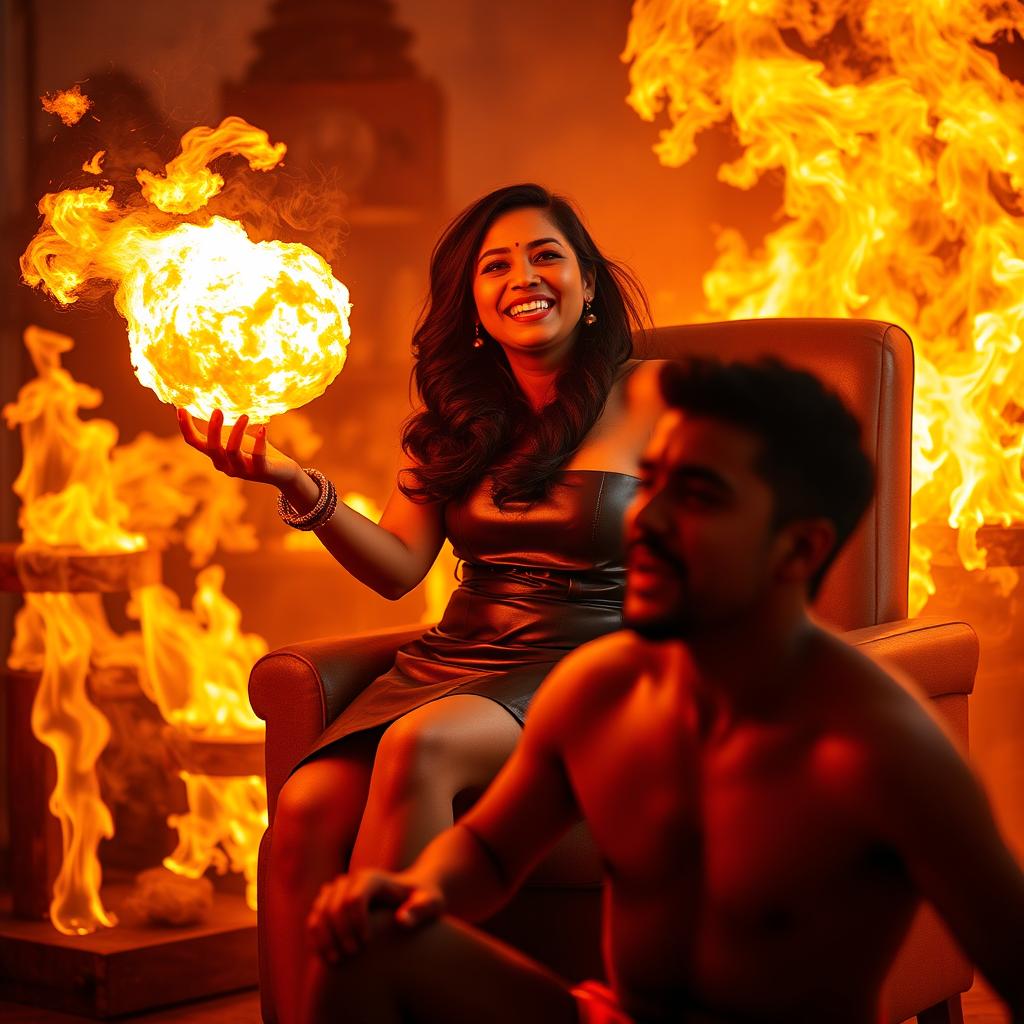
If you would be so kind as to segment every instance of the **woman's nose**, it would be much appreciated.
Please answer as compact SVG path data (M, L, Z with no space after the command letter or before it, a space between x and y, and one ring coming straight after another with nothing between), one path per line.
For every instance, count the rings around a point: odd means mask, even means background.
M513 286L528 287L539 281L539 274L528 258L522 258L513 261L512 278Z

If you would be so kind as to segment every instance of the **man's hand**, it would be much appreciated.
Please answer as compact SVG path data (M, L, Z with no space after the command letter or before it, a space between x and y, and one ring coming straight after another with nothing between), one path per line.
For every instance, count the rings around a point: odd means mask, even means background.
M370 939L370 913L375 910L394 908L393 918L401 927L412 928L437 919L444 911L444 898L438 889L422 885L407 874L396 874L370 870L364 870L351 875L341 875L324 885L314 901L307 923L312 943L320 956L328 962L335 962L343 956L354 956Z

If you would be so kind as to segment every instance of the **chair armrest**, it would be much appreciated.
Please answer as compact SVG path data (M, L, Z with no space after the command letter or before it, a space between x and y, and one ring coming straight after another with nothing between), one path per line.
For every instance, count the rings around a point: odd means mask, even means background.
M841 634L845 641L862 649L865 653L910 678L931 700L933 706L951 728L965 755L968 748L968 716L967 697L973 691L979 656L978 636L967 623L917 618L886 623Z
M907 675L931 698L953 694L969 695L973 690L979 655L979 646L976 632L966 623L923 618L915 618L882 624L842 633L844 640Z
M254 665L249 677L249 699L254 712L267 723L265 748L267 793L271 822L275 812L277 795L287 776L327 726L369 683L392 667L397 649L422 635L428 627L418 624L350 636L321 639L291 644L268 653Z

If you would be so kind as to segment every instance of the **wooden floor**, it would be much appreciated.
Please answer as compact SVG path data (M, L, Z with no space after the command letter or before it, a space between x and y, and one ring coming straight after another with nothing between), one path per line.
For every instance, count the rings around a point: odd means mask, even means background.
M118 1019L125 1024L260 1024L258 991L253 990L199 1003L189 1004L152 1013ZM1008 1014L983 983L979 982L963 998L965 1024L1009 1024ZM0 1024L84 1024L89 1018L57 1013L9 1003L0 1003Z

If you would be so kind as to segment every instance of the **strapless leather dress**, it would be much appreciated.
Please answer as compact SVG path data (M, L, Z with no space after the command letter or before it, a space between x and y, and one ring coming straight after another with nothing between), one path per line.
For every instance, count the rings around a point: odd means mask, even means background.
M348 735L388 724L420 706L452 694L477 694L499 703L522 724L531 698L547 674L564 655L586 642L620 628L625 579L622 515L635 493L637 478L607 471L563 470L557 475L546 500L501 511L494 506L488 481L461 500L447 502L445 528L461 563L460 584L451 597L440 623L398 651L393 668L370 684L322 734L307 758Z

